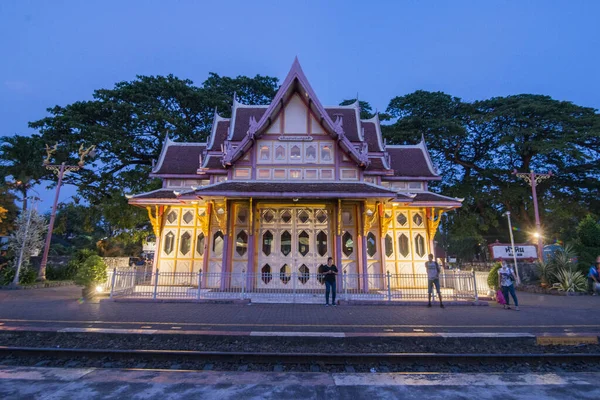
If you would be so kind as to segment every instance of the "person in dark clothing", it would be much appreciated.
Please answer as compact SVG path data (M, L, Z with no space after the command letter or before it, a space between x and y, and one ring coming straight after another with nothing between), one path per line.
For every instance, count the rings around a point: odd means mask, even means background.
M588 284L588 293L592 295L597 295L597 287L596 285L600 284L600 256L598 256L595 265L592 265L587 276Z
M329 306L329 297L331 292L332 303L331 304L332 306L336 306L336 277L338 273L338 269L333 263L333 258L329 257L327 260L327 265L321 265L320 272L324 278L326 289L325 297L326 301L326 306Z

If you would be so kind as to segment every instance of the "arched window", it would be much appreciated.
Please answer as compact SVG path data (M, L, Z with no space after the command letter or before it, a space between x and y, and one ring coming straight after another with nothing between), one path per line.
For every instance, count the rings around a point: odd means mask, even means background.
M262 145L260 148L260 160L269 160L270 158L270 150L269 146L265 145Z
M191 246L191 235L187 232L185 232L181 237L180 250L181 254L186 255L190 252Z
M213 236L213 242L212 251L214 256L221 256L223 252L224 240L223 234L221 231L217 231Z
M299 160L301 157L301 151L299 146L297 145L295 145L291 147L290 154L290 158L293 160Z
M321 160L324 161L331 161L332 159L332 151L331 146L327 145L325 145L321 147Z

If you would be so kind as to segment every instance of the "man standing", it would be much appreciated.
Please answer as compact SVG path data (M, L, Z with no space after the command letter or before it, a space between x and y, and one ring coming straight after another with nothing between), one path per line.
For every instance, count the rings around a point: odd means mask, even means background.
M439 264L435 261L433 261L434 255L429 253L429 261L425 263L428 279L428 307L432 306L431 302L433 293L433 286L435 285L439 298L441 308L444 308L441 295L440 288L439 275L441 271Z
M327 260L327 265L321 265L321 273L323 274L325 282L326 290L325 296L326 300L326 306L329 306L329 297L331 291L332 297L332 306L336 306L336 277L338 273L338 269L333 263L333 258L329 257Z

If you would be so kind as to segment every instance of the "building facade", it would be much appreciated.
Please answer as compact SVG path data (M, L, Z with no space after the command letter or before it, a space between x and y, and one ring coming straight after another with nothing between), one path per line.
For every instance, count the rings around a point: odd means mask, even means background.
M263 278L252 284L284 289L293 273L299 276L301 285L319 284L307 280L330 255L342 270L351 275L425 273L424 264L433 248L433 239L443 212L459 207L462 200L428 192L428 183L440 179L432 163L424 141L416 145L386 146L382 138L378 117L362 121L358 102L348 106L324 107L314 93L296 59L270 106L244 105L233 99L231 119L222 118L215 112L212 132L206 143L178 143L167 139L151 175L164 181L161 189L130 197L129 204L147 208L157 240L154 266L162 272L203 272L232 276L242 272L260 274Z

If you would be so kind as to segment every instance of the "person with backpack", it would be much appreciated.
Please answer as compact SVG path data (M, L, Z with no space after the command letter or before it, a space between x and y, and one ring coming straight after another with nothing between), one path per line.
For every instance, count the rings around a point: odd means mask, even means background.
M439 298L440 304L440 308L444 308L441 295L439 277L441 270L441 268L437 262L433 261L434 257L433 254L429 254L429 261L425 263L428 279L428 307L432 306L431 302L433 293L433 286L435 285L437 293Z
M597 288L600 284L600 256L597 256L595 264L590 267L589 272L587 276L588 284L588 293L592 295L597 295Z
M519 305L515 290L514 283L516 279L514 272L508 265L506 261L502 261L502 267L498 270L499 280L500 285L506 304L504 304L504 309L511 309L510 304L509 294L511 295L514 301L515 305L515 310L519 311Z

